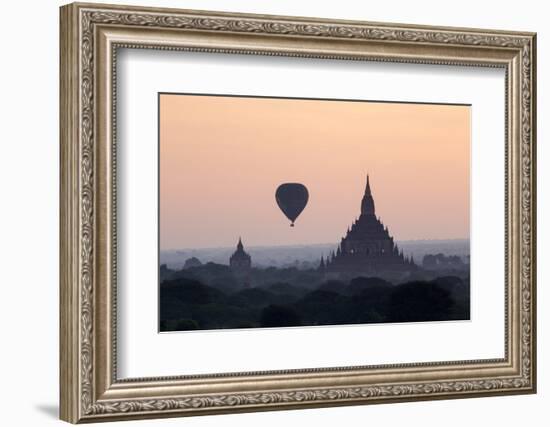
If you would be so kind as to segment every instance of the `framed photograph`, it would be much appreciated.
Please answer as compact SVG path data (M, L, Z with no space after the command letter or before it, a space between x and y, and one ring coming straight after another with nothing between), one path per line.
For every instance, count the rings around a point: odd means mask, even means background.
M422 26L73 3L61 8L61 215L60 352L61 418L71 423L527 393L536 392L536 241L535 104L536 38L534 33Z

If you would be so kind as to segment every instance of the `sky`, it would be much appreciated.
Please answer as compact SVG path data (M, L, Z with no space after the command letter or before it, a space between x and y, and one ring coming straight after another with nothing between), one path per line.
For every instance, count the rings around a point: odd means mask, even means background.
M294 245L338 242L358 215L368 173L377 214L396 240L469 238L470 216L470 106L264 98L161 94L159 99L160 205L160 249L233 247L241 236L246 246ZM277 206L275 198L276 187L285 182L299 182L307 187L310 200L293 227Z

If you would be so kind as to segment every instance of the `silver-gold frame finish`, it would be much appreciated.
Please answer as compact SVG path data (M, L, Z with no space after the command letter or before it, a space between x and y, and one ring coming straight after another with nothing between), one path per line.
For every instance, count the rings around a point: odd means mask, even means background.
M60 64L61 211L60 226L60 417L71 423L298 408L527 393L536 391L535 288L536 205L535 168L535 33L361 22L90 4L73 4L61 7ZM116 59L118 48L153 49L306 57L347 60L500 67L506 71L506 83L502 95L506 101L505 177L506 198L505 219L505 327L504 358L500 359L260 372L123 380L117 378L116 361Z

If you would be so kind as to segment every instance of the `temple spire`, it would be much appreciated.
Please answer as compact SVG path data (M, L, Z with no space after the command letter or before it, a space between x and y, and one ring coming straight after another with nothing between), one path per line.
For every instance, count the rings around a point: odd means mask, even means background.
M365 195L371 195L370 183L369 178L369 174L367 174L367 180L365 192Z
M375 207L374 202L371 191L369 175L367 173L367 180L366 184L365 193L362 200L361 207L361 215L370 215L375 216Z
M239 237L238 245L237 246L237 250L242 251L244 249L241 237Z

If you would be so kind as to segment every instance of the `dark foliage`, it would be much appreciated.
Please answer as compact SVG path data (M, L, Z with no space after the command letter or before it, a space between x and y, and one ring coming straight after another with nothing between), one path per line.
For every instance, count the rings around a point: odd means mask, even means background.
M166 332L171 331L194 330L199 329L199 325L195 320L191 319L174 319L172 320L161 320L160 325L160 330Z
M469 319L470 299L469 279L452 276L438 277L432 280L417 280L397 285L376 277L356 277L349 281L337 280L323 281L321 276L306 272L308 279L317 280L317 285L312 287L293 284L305 273L294 269L271 269L261 280L262 285L245 288L230 273L225 266L210 263L182 271L174 271L164 268L161 274L171 277L160 284L160 331L209 329L269 327L346 324L451 320ZM280 277L288 277L290 281L282 281Z
M351 301L349 297L333 292L321 290L317 290L308 294L294 305L300 314L307 320L307 324L314 325L322 325L339 324L354 323L350 315L349 309Z
M376 277L358 277L351 280L347 289L348 293L352 295L356 295L361 293L366 290L372 289L373 288L384 289L388 290L394 286L389 282L380 278Z
M304 296L309 291L299 286L295 286L288 283L280 282L279 283L275 283L268 285L265 289L272 293L276 295L281 295L287 298L295 299Z
M161 284L161 297L166 298L177 299L183 303L204 304L221 301L225 298L225 295L220 291L212 287L205 285L195 280L182 278L170 281L166 281Z
M230 304L241 307L245 307L258 306L262 307L267 305L275 299L276 295L270 292L260 288L251 288L242 290L230 296L229 301Z
M453 301L451 297L451 293L434 282L410 282L398 286L392 293L389 300L388 309L388 320L396 322L431 321L448 320L450 316L453 305Z
M260 324L263 327L273 327L296 326L301 326L301 320L299 315L296 310L289 306L269 305L262 310Z
M347 289L348 285L344 282L336 280L330 280L326 282L321 284L318 289L319 290L338 293L339 294L346 294Z

